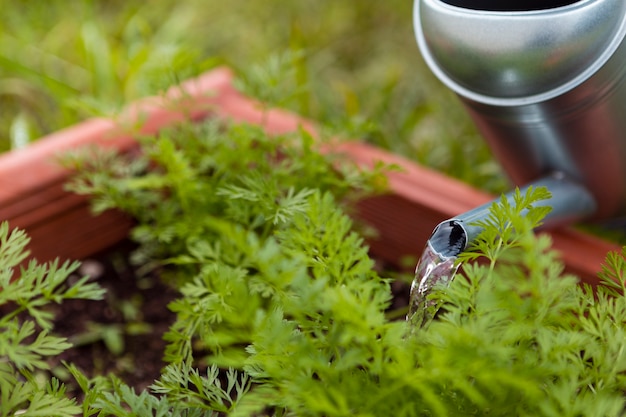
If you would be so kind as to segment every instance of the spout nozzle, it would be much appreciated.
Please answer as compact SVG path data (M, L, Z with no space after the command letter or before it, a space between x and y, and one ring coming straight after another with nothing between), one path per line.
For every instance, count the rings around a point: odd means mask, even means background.
M570 180L559 172L541 179L519 190L524 194L529 187L546 187L552 195L549 199L538 201L535 206L550 206L551 210L544 219L542 228L550 228L573 223L592 215L596 210L597 206L594 197L584 186L575 181ZM483 229L475 223L488 217L491 205L498 200L494 200L449 220L441 222L434 230L428 242L434 251L443 259L455 258L468 247L470 243L474 241ZM515 192L509 192L505 197L513 204Z
M440 223L434 230L429 240L430 245L440 258L445 259L453 258L457 256L467 248L468 240L467 232L458 219L452 219Z

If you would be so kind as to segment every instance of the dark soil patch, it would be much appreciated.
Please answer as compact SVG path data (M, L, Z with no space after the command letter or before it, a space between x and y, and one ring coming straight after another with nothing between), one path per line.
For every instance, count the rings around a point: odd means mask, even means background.
M50 361L52 372L67 385L69 397L83 398L83 393L61 362L66 362L74 365L89 377L113 374L138 392L146 389L159 377L164 366L163 355L166 344L162 338L176 318L166 305L177 297L177 292L162 282L157 271L141 276L128 259L135 246L129 242L123 242L111 250L83 261L79 270L80 276L88 275L108 292L103 301L71 300L55 307L55 334L66 337L75 346ZM395 280L392 284L393 300L390 310L402 309L408 305L409 287L405 280ZM378 261L376 269L390 271L394 267ZM405 318L402 313L397 319ZM69 279L79 279L78 275Z
M108 291L103 301L69 300L56 307L55 334L67 337L75 346L54 359L51 364L52 371L67 384L70 396L82 397L82 393L73 380L64 370L62 361L73 364L89 377L100 375L114 374L137 391L143 391L158 378L165 364L162 360L165 346L163 336L176 317L166 307L177 295L176 291L161 282L156 272L141 277L129 262L129 255L134 247L127 241L108 252L83 261L80 271L81 275L88 275Z

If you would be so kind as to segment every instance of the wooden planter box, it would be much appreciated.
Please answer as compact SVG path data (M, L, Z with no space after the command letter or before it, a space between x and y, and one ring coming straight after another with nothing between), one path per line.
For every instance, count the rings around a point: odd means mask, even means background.
M71 173L57 165L56 156L69 150L92 144L129 152L139 147L127 130L119 126L131 126L142 120L140 133L151 134L186 119L198 120L210 117L225 120L262 124L268 133L286 133L302 126L314 133L314 124L294 114L274 108L264 115L258 103L236 91L232 84L232 75L228 69L219 68L172 89L163 97L143 100L130 106L118 120L92 119L50 135L24 149L0 155L0 220L9 220L11 226L25 229L32 238L30 248L32 255L42 261L59 257L63 259L83 259L109 248L125 238L132 221L119 212L111 211L96 217L91 214L86 199L64 191L62 187ZM357 206L357 215L377 229L380 234L369 243L374 256L398 266L406 256L418 257L435 224L491 200L492 196L402 158L367 144L355 141L329 146L323 152L342 152L361 164L368 165L380 161L399 165L403 171L389 174L390 190L388 194L362 200ZM593 283L607 252L620 249L618 246L568 228L551 232L555 248L560 251L568 269L587 282Z

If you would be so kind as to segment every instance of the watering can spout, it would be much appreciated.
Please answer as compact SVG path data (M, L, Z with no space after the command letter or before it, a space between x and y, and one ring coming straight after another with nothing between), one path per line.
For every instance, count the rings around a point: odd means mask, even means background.
M458 267L457 257L473 243L483 230L480 220L486 220L490 212L491 202L441 223L435 228L416 267L415 276L411 289L407 319L413 328L425 327L434 317L439 304L436 300L431 300L428 295L442 286L447 286L453 279ZM596 203L593 197L585 187L559 173L545 177L519 191L524 194L530 186L537 187L542 186L547 188L551 195L549 199L537 201L536 205L549 205L551 210L544 219L543 228L572 222L590 215L596 210ZM516 193L510 193L504 197L513 205Z
M569 224L588 217L593 214L597 207L593 195L584 187L578 183L567 178L561 174L552 174L520 189L523 194L530 187L546 187L550 192L551 198L539 201L534 206L550 206L551 210L543 220L542 228L551 228L566 224ZM492 201L453 218L444 221L436 226L428 242L432 250L442 259L456 258L461 252L465 251L484 229L477 222L486 219L490 212ZM514 191L504 196L513 205Z

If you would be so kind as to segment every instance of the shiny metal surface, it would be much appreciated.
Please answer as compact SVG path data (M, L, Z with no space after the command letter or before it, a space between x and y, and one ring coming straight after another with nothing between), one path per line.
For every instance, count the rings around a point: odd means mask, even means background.
M419 47L427 64L440 80L459 95L496 156L517 185L529 183L551 172L562 172L585 186L594 196L599 206L593 218L613 218L626 215L626 42L626 0L579 0L566 5L538 10L499 11L468 8L477 1L454 0L452 5L441 0L416 0L414 10L415 31Z
M415 14L416 34L421 51L430 67L443 82L456 92L470 99L496 105L515 105L543 101L562 94L582 83L601 68L617 49L626 30L624 19L626 4L623 0L588 0L552 9L511 12L485 11L452 6L441 0L421 0L416 3Z
M597 208L594 197L587 188L561 174L554 174L541 178L526 186L520 187L520 191L523 195L529 187L545 187L552 192L549 199L539 201L534 204L535 207L551 206L551 210L543 219L541 228L550 228L570 224L585 218L595 212ZM466 246L461 251L465 249L483 230L476 222L485 220L490 212L490 207L494 202L490 202L473 209L441 224L450 224L457 227L466 242ZM513 206L515 197L515 190L504 196ZM440 234L450 234L444 227ZM433 236L437 235L438 228L436 228ZM499 198L493 201L500 202Z

